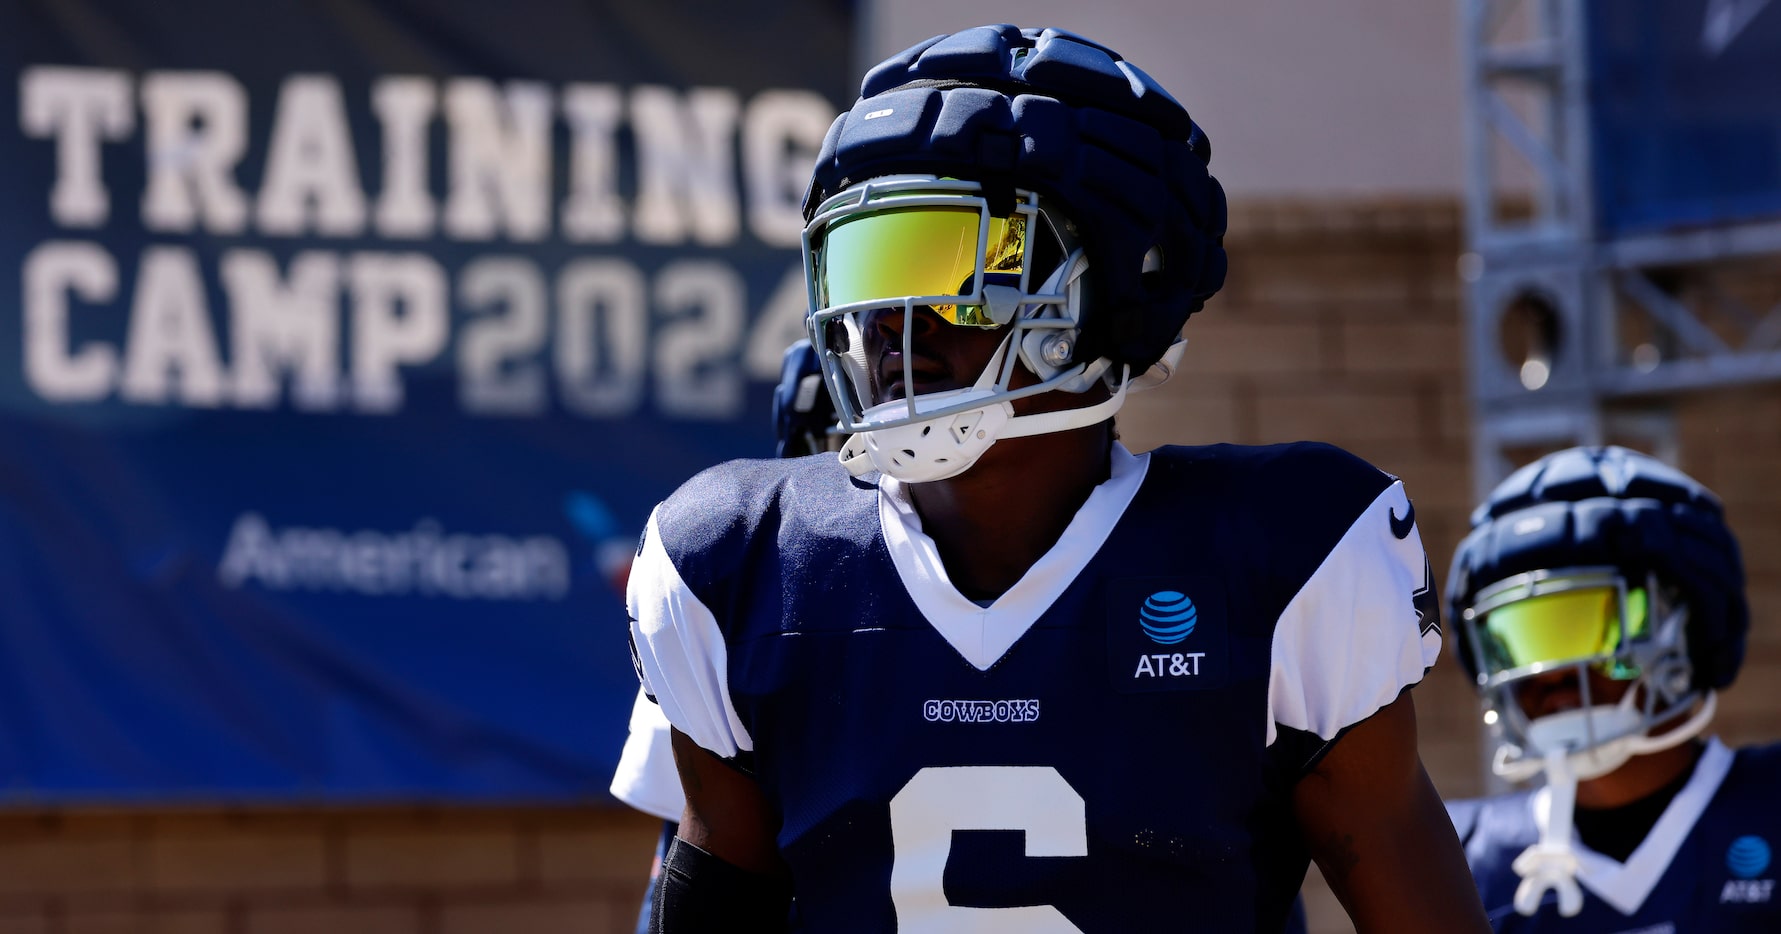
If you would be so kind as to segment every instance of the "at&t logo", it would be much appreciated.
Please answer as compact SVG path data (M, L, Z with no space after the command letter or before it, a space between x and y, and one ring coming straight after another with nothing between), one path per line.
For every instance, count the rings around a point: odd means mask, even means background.
M1163 645L1177 645L1193 633L1198 621L1198 611L1190 598L1178 591L1166 590L1150 594L1139 611L1139 621L1144 632L1153 642ZM1175 652L1139 655L1133 678L1168 678L1191 677L1198 675L1205 652Z
M1776 880L1757 878L1770 866L1772 855L1769 844L1761 836L1747 835L1734 841L1727 851L1726 864L1729 871L1735 877L1726 881L1722 889L1720 902L1749 904L1770 902Z

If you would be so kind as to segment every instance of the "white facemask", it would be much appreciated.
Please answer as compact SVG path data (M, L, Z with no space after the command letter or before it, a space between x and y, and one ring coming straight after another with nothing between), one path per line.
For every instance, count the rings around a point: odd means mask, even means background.
M993 388L1009 343L1004 340L973 387L917 395L913 398L917 416L982 399L983 405L921 421L854 433L843 446L839 459L856 477L874 469L901 482L918 483L950 478L966 471L997 440L1048 433L1093 425L1112 417L1123 403L1130 380L1123 371L1119 385L1105 401L1084 407L1016 417L1012 404ZM875 405L862 412L862 420L871 425L908 418L911 400L901 399ZM1110 366L1104 357L1084 369L1098 379Z
M844 444L840 459L856 476L873 468L902 482L921 483L950 478L969 468L1001 435L1002 429L1014 418L1011 402L995 400L996 393L990 389L973 387L918 395L914 401L917 415L982 398L984 405L949 415L901 426L856 433ZM907 417L910 401L898 399L868 408L861 415L868 424Z
M1547 756L1567 749L1570 770L1576 781L1587 781L1613 772L1632 757L1671 748L1699 734L1714 715L1717 694L1707 693L1699 710L1678 728L1653 736L1647 734L1637 700L1639 692L1632 689L1618 703L1563 711L1530 721L1525 730L1529 748L1500 747L1492 771L1512 782L1526 781L1546 770Z

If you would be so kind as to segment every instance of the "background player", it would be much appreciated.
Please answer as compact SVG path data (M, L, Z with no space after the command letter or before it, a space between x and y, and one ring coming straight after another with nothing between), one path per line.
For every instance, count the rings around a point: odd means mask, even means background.
M1154 930L1190 923L1212 930L1278 930L1313 856L1362 931L1483 930L1483 918L1446 816L1416 756L1413 706L1405 692L1437 657L1440 637L1432 583L1401 483L1328 446L1166 449L1135 457L1115 442L1111 419L1127 393L1166 379L1180 353L1180 327L1222 284L1224 207L1204 135L1168 93L1108 49L1066 33L997 26L936 38L876 67L825 143L806 204L812 339L849 439L840 459L729 463L701 474L653 512L628 596L639 672L669 719L688 809L658 887L657 926L674 931L782 926L792 896L809 930Z
M1474 513L1474 529L1457 550L1448 586L1453 613L1461 622L1460 659L1479 684L1489 721L1502 728L1493 768L1511 781L1545 775L1540 789L1449 806L1493 923L1500 931L1781 931L1781 905L1774 900L1771 848L1781 837L1773 790L1781 786L1781 747L1731 751L1716 739L1697 739L1714 710L1714 692L1731 684L1743 657L1748 619L1739 551L1716 498L1693 479L1654 459L1619 447L1567 449L1544 458L1507 478Z

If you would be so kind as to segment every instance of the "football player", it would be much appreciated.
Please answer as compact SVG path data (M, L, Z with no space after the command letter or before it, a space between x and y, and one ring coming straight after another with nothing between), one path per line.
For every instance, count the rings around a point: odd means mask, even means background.
M1748 620L1740 554L1717 499L1699 483L1651 457L1614 446L1562 450L1516 472L1495 489L1473 515L1473 530L1456 551L1448 586L1452 612L1463 628L1458 655L1483 696L1486 722L1499 729L1493 771L1514 782L1543 777L1539 789L1449 806L1492 921L1498 931L1781 931L1781 902L1775 899L1772 847L1781 841L1781 815L1773 801L1781 784L1781 748L1731 750L1718 740L1699 738L1714 710L1715 692L1731 684L1743 657Z
M838 458L730 462L701 473L653 511L629 585L634 655L644 686L668 718L687 807L662 871L653 923L663 932L784 929L794 898L798 928L819 931L1277 931L1284 924L1310 859L1316 859L1361 931L1486 930L1454 831L1418 758L1410 688L1439 656L1438 604L1407 496L1396 479L1328 445L1168 448L1136 456L1116 441L1112 419L1127 395L1166 379L1180 358L1182 325L1223 284L1225 207L1204 134L1166 90L1108 48L1063 31L986 26L927 41L877 66L826 137L805 202L810 335L848 440Z
M619 800L645 813L662 818L664 822L650 871L648 891L653 892L667 850L675 836L684 803L670 745L670 726L659 707L640 690L629 722L628 735L609 790ZM809 341L800 339L784 351L781 376L774 394L772 407L776 439L776 457L796 457L837 450L840 441L834 430L836 421L835 410L824 386L817 357ZM650 908L647 894L639 916L638 933L647 934Z

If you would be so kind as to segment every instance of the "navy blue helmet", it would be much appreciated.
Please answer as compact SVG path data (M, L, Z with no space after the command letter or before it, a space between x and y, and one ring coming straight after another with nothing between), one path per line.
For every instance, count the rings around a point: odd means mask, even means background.
M1503 734L1492 766L1498 774L1518 781L1540 772L1545 757L1564 749L1577 781L1605 775L1633 756L1658 751L1698 734L1713 714L1715 692L1733 682L1744 655L1749 620L1740 552L1716 497L1698 482L1652 457L1612 445L1558 451L1510 475L1472 514L1472 530L1456 551L1447 586L1451 614L1459 626L1458 657L1486 700L1486 721L1500 724ZM1582 698L1569 709L1522 709L1519 691L1534 679L1575 670ZM1605 681L1625 685L1614 694L1596 690Z
M1210 139L1179 102L1144 72L1107 47L1066 31L1001 25L977 27L928 39L878 64L863 79L859 100L833 123L820 152L804 208L808 221L830 197L868 178L912 173L979 183L993 213L1005 216L1022 189L1037 192L1069 219L1087 255L1095 304L1084 319L1077 360L1105 355L1141 374L1164 355L1185 323L1225 282L1226 198L1209 169Z
M1697 481L1655 458L1619 446L1575 448L1556 452L1518 470L1497 486L1471 516L1472 531L1457 548L1446 588L1452 618L1459 619L1485 588L1519 574L1569 567L1598 566L1613 568L1635 585L1650 575L1675 590L1688 611L1687 646L1694 687L1712 691L1732 684L1744 656L1749 620L1741 553L1717 497ZM1458 644L1460 662L1472 677L1480 673L1480 659L1463 638Z
M1208 171L1209 139L1181 105L1148 75L1106 47L1061 30L993 25L932 38L882 62L865 76L858 101L832 125L818 156L805 203L805 257L810 299L809 327L843 431L853 436L841 459L858 472L869 458L876 469L912 483L940 479L965 471L996 439L1068 430L1111 419L1129 391L1144 390L1168 377L1181 353L1180 329L1224 283L1226 207L1223 189ZM918 393L914 371L903 373L904 399L879 401L870 387L879 362L867 361L871 314L902 313L909 334L922 308L949 326L995 330L1002 343L979 379L966 389ZM1042 392L1082 393L1105 385L1109 398L1062 411L1016 415L1010 402ZM1019 368L1038 378L1017 388Z

